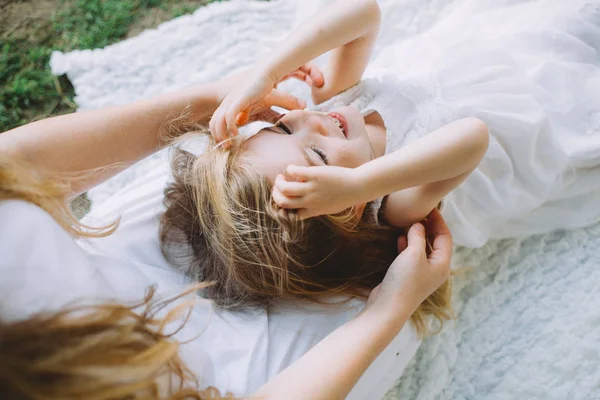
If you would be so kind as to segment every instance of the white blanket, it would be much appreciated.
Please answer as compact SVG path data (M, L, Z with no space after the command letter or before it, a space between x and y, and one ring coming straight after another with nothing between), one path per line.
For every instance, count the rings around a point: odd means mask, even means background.
M456 281L454 295L457 320L438 335L426 341L396 387L387 397L395 399L600 399L600 249L600 225L589 228L517 240L494 241L479 250L457 249L455 265L468 268ZM55 74L67 73L76 90L77 102L82 110L123 103L190 84L212 80L249 65L285 35L292 26L319 7L319 1L280 0L267 3L235 0L229 2L215 3L135 37L104 49L52 55L51 66ZM429 27L462 0L381 0L384 16L384 24L377 52L399 37L409 37ZM165 159L157 155L141 162L90 193L93 204L98 204L121 188L143 175Z

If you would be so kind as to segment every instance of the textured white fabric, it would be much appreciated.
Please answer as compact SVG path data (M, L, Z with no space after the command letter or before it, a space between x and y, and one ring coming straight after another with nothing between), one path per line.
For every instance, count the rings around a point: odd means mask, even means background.
M455 265L466 269L455 281L453 303L458 316L454 324L440 334L426 340L398 384L384 399L449 400L461 399L510 400L516 399L539 400L600 400L600 247L600 224L588 228L536 236L526 239L493 240L478 250L459 248L454 258Z
M154 192L144 191L143 181L132 186L134 191L117 196L123 210L123 226L114 236L99 240L77 243L43 211L35 206L21 201L5 201L0 203L0 306L3 319L16 320L40 311L52 311L81 300L86 304L112 299L128 303L138 302L149 285L156 285L159 294L166 296L178 294L190 283L170 268L160 255L156 236L157 228L153 219L160 194L155 185L146 186ZM362 301L341 302L332 298L330 305L301 302L281 303L265 309L244 313L218 312L205 299L196 305L184 329L174 337L185 343L180 355L200 378L203 386L211 386L230 391L238 396L249 394L302 355L332 331L355 316L365 306ZM399 376L420 344L411 325L407 325L369 369L347 398L352 399L381 398Z
M474 247L482 246L490 238L520 237L555 229L581 227L600 220L600 107L600 2L575 1L565 2L525 2L501 5L496 1L484 8L484 2L468 3L455 9L442 23L413 39L392 44L381 52L369 66L365 76L375 76L318 108L326 109L338 102L354 104L366 114L371 110L380 111L388 130L387 151L392 151L456 119L473 116L485 121L490 131L490 146L480 165L466 181L445 199L443 213L457 244Z
M471 267L458 281L453 291L458 316L455 327L450 326L440 335L426 340L396 389L385 398L394 399L595 399L600 391L600 356L598 352L600 316L598 299L600 226L534 237L526 240L493 240L478 250L459 248L455 258L457 266ZM207 81L249 64L286 32L294 23L318 9L323 1L289 0L258 4L240 1L215 4L114 46L99 50L56 54L51 62L54 73L67 73L76 89L78 103L83 110L124 102L195 82ZM448 59L437 70L431 61L445 50L444 43L470 51L469 40L474 38L474 55L490 54L482 43L497 27L499 36L508 32L498 21L509 23L516 13L505 14L512 4L523 4L521 23L540 27L553 7L575 4L564 0L380 0L383 12L383 26L373 61L386 62L380 55L388 49L397 49L399 39L416 38L413 52L400 59L393 50L387 51L389 66L396 67L401 60L416 76L401 76L403 82L424 83L419 68L411 68L412 59L419 60L438 72L454 65ZM130 183L142 180L164 162L163 154L142 162L95 190L91 195L96 206ZM496 16L466 23L463 34L461 11L464 16L487 10ZM568 199L555 210L558 219L573 210ZM474 84L470 74L452 74L449 83L460 84L462 79ZM425 40L431 27L449 35L436 37L437 43ZM306 98L306 92L300 85L286 84L282 87ZM228 33L217 40L209 32L220 32L231 19L237 22L235 26L227 25ZM589 122L593 132L599 128L598 118L593 114L581 119ZM496 49L503 56L510 55L512 48L499 48L490 40L490 50ZM138 254L155 251L141 245L136 250ZM554 72L548 76L558 78L557 83L566 77ZM557 32L552 42L558 43L563 36ZM138 231L143 238L156 233ZM516 32L523 32L525 26L513 26ZM516 43L516 50L522 49L526 43ZM585 23L571 29L586 29ZM472 31L474 23L481 31ZM136 210L132 207L132 224ZM565 53L549 51L549 55ZM570 43L563 50L574 48ZM263 17L267 24L257 22ZM495 104L491 99L485 106Z

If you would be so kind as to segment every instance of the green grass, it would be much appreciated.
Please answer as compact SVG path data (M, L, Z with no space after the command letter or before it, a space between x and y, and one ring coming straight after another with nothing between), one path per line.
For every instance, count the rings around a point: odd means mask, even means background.
M100 48L120 40L126 36L132 24L155 10L161 10L171 18L192 12L201 4L220 0L213 0L185 2L176 0L62 0L62 10L54 14L50 20L36 26L35 31L25 37L0 37L0 132L19 126L41 116L58 115L74 111L76 106L73 101L74 93L72 86L65 77L57 78L50 73L49 58L53 50L68 51L76 49L87 49Z
M187 5L183 5L177 6L173 8L172 13L172 17L175 18L179 17L183 15L193 13L191 12L195 11L195 7L193 6Z

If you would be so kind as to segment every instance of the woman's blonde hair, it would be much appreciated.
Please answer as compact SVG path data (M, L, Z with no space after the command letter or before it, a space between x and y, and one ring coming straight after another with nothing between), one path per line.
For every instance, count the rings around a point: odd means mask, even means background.
M0 391L3 399L80 399L93 400L136 399L231 399L231 395L223 398L215 388L198 391L198 380L179 358L179 343L171 337L177 332L166 333L167 325L174 321L192 305L185 304L165 310L182 297L208 285L198 284L180 295L163 301L156 298L154 288L149 289L143 301L131 306L109 302L93 306L70 307L54 312L43 312L20 321L6 322L0 316ZM66 201L69 184L65 180L48 177L23 163L0 154L0 201L11 199L25 200L37 205L53 216L60 225L75 236L101 236L109 234L116 228L116 224L97 229L82 225L72 214Z
M259 173L246 156L243 145L234 144L229 151L211 143L203 154L196 156L181 149L175 150L172 163L174 180L165 191L166 211L162 217L160 234L163 253L170 262L198 281L206 280L215 283L204 290L204 294L222 307L237 308L269 304L272 300L302 297L312 299L319 294L344 293L364 297L382 281L389 267L397 255L397 238L403 231L377 222L374 205L369 203L360 217L352 208L336 215L321 216L302 221L297 218L296 213L280 209L272 200L272 182ZM426 300L412 316L412 321L421 336L430 331L428 315L440 322L451 317L450 300L450 283L447 282ZM204 127L199 132L208 133Z

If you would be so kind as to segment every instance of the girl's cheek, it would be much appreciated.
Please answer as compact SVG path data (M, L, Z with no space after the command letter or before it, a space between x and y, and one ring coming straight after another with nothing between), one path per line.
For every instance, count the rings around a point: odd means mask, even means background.
M337 153L339 163L337 165L348 168L355 168L369 161L369 157L368 146L362 145L359 143L348 143L340 147Z

